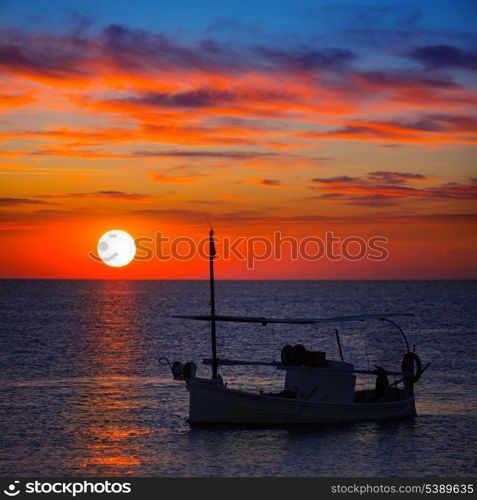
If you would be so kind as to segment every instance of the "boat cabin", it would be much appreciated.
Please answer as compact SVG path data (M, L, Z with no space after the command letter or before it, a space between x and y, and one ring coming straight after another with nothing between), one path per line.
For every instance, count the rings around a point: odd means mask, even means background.
M318 352L322 357L322 362L304 361L303 365L283 363L278 365L277 369L286 371L284 389L284 394L288 394L289 396L310 401L349 403L353 402L356 380L356 375L353 373L354 365L350 363L340 361L328 360L325 353ZM315 355L314 351L305 351L305 355ZM304 347L299 345L294 348L299 347Z

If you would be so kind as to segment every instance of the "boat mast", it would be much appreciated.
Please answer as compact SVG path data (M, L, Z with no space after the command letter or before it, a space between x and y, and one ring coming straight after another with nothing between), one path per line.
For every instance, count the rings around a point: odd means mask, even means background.
M210 305L211 327L211 339L212 361L212 378L214 379L218 377L218 363L216 343L216 330L215 307L215 299L214 276L214 259L216 254L214 242L214 232L211 226L209 234L209 250L210 290Z

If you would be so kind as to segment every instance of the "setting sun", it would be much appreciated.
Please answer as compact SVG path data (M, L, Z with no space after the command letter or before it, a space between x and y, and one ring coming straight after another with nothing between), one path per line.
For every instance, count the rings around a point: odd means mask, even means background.
M123 267L130 263L136 254L136 248L134 240L130 234L121 230L111 230L102 235L98 242L97 248L100 259L109 266L116 267Z

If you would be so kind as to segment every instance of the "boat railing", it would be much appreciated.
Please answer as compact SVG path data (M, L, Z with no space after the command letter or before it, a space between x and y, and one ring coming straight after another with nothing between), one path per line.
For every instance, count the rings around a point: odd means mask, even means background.
M275 367L279 369L286 369L288 365L278 361L260 361L240 360L226 359L218 358L218 364L224 366L266 366ZM376 375L376 370L353 369L349 372L356 374L363 374ZM386 374L394 376L411 375L400 371L398 372L396 371L385 370ZM211 365L213 361L209 358L205 358L207 359L203 359L203 365ZM327 367L326 370L331 371L341 372L344 370L339 370Z

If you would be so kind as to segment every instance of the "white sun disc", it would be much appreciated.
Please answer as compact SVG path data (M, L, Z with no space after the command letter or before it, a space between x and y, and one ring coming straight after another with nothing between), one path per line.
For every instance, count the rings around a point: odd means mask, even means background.
M98 242L97 248L99 256L103 262L109 266L116 267L121 267L130 263L136 255L136 248L134 240L130 234L122 230L110 230L102 235Z

